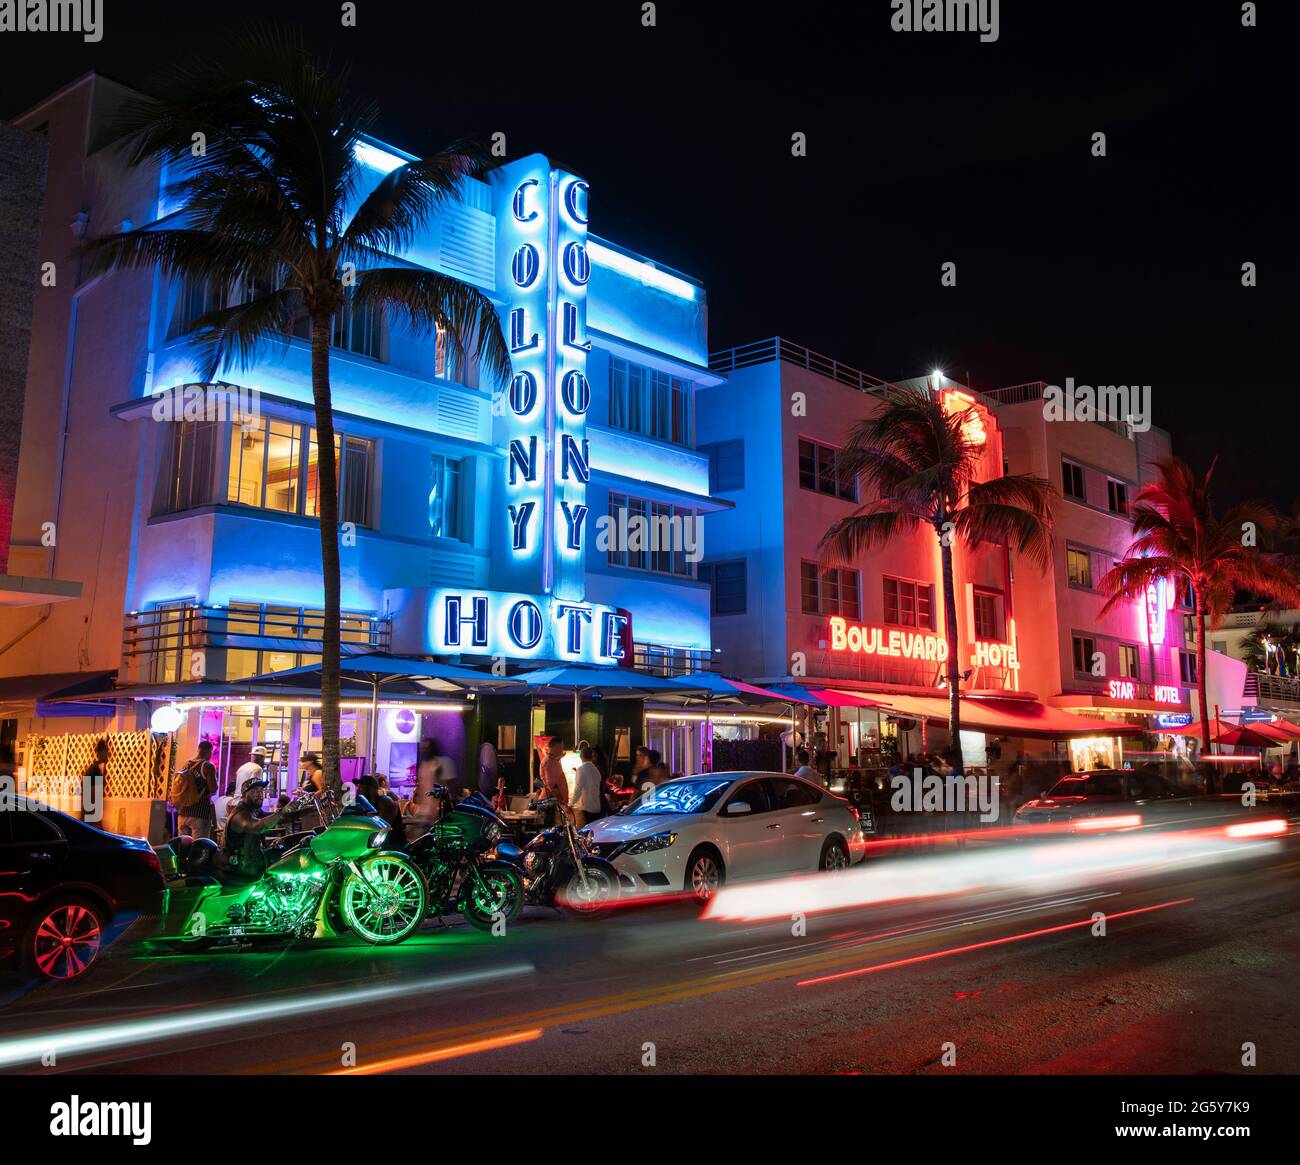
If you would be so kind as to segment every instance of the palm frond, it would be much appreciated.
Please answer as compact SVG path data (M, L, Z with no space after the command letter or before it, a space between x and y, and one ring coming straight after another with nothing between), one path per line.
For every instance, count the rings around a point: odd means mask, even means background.
M303 315L300 295L293 289L281 288L247 302L206 313L198 318L188 342L196 357L201 378L210 383L223 368L237 367L246 370L269 343L277 341L286 346L291 338L294 321Z
M877 546L883 546L902 533L913 530L927 519L908 508L901 508L882 500L862 507L833 524L819 542L823 562L852 565L863 552Z
M354 307L373 306L393 310L410 324L417 333L427 335L438 329L444 331L457 354L463 358L468 350L483 364L491 381L498 386L504 384L511 376L511 359L495 307L489 299L476 288L444 274L420 268L380 267L359 271L354 296Z

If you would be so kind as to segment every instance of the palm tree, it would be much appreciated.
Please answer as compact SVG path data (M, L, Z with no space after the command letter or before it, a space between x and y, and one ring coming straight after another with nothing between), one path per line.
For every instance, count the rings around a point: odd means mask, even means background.
M264 26L236 35L230 44L164 73L152 98L135 103L122 120L127 165L163 164L175 180L168 194L184 209L169 222L93 239L85 248L93 270L158 267L165 275L222 288L247 288L239 301L199 316L191 339L203 381L210 383L222 367L248 368L269 343L287 344L299 322L309 330L311 378L318 452L318 503L324 599L321 693L323 762L328 780L337 784L339 745L340 570L337 471L330 380L330 338L340 311L377 311L400 317L420 336L443 331L454 355L479 360L486 376L498 384L510 376L510 358L493 304L479 290L446 275L394 261L439 210L457 199L464 180L482 165L479 151L461 144L394 168L366 195L367 175L356 150L378 125L378 107L349 93L349 73L314 57L293 30Z
M1211 753L1206 686L1206 619L1217 628L1239 590L1293 606L1300 602L1300 589L1279 558L1263 553L1256 543L1266 541L1279 529L1279 517L1271 507L1261 502L1244 503L1217 515L1210 494L1216 459L1200 482L1187 462L1175 457L1153 464L1159 476L1138 490L1130 512L1134 538L1123 560L1100 579L1100 587L1109 597L1102 609L1103 615L1122 602L1144 602L1148 589L1163 579L1175 580L1180 598L1192 598L1196 630L1197 684L1203 755Z
M898 389L889 396L880 412L855 424L839 462L843 481L860 480L871 498L832 526L821 540L824 561L851 563L863 552L923 525L931 528L938 542L941 560L950 738L960 766L961 762L959 686L960 660L952 549L954 537L972 543L983 541L1011 545L1045 569L1052 561L1053 487L1044 479L1028 475L1004 475L984 481L976 480L985 451L971 423L973 409L950 411L938 393L925 389L915 392Z

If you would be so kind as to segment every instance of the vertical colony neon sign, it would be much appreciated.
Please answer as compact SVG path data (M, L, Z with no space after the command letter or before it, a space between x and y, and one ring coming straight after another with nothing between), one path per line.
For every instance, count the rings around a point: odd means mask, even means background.
M473 650L535 658L542 656L605 663L622 661L629 618L625 613L585 603L584 566L589 510L587 499L590 459L586 420L592 396L587 376L588 193L587 183L536 154L496 171L497 285L507 302L502 319L513 367L507 391L494 407L494 441L506 451L498 480L498 511L493 513L489 575L494 590L444 590L436 592L431 622L434 651Z
M587 376L586 287L589 277L587 183L570 174L548 167L533 166L515 170L509 179L509 209L504 218L510 300L506 330L514 368L505 403L509 443L506 474L507 545L516 567L514 580L542 593L581 598L582 564L589 510L585 500L591 456L585 423L592 396Z

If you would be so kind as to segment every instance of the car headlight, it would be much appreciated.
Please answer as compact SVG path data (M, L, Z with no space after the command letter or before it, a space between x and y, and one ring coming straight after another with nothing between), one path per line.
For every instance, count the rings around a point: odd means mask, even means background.
M660 850L671 846L675 841L677 836L676 832L663 832L630 842L624 851L627 854L632 855Z
M368 846L373 849L378 849L383 847L386 841L389 832L386 828L385 830L377 831L371 834L368 840Z

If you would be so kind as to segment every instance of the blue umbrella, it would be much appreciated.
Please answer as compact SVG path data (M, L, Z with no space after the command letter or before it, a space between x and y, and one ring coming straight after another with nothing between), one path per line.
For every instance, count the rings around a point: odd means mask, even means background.
M574 709L574 744L579 739L580 694L586 692L615 697L632 697L671 693L679 695L692 689L692 678L678 679L647 674L620 667L601 667L579 664L563 664L518 675L512 678L534 691L544 695L572 694ZM696 684L693 690L703 693L706 689Z

